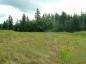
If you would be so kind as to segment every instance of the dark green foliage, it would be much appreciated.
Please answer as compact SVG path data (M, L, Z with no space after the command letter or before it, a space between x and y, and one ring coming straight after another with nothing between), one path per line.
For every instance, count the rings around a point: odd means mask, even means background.
M13 20L11 16L10 15L7 21L8 23L8 29L13 29Z
M28 32L29 30L29 21L28 16L27 18L25 14L23 14L22 18L19 22L18 20L17 22L14 26L14 30L17 31L18 31L25 32L23 31Z
M2 24L2 29L7 29L7 24L4 20L3 26Z
M18 31L20 31L20 24L18 23L18 19L16 23L14 26L13 30Z
M20 31L26 31L27 27L26 29L27 23L27 19L25 15L26 14L23 14L22 19L20 21L20 26L19 27Z
M69 32L82 31L86 30L86 14L84 13L83 13L80 15L75 14L72 16L69 15L64 12L63 11L61 15L60 15L56 13L57 14L43 14L41 17L39 9L37 8L35 15L35 20L29 20L29 18L24 14L22 15L22 19L21 20L17 20L17 21L13 26L13 20L11 16L10 15L6 21L5 20L3 24L0 24L0 29L11 30L19 31L24 32L44 32L48 31L59 32Z
M37 21L40 20L40 12L38 8L37 9L35 15L35 17Z
M6 29L11 30L13 29L13 21L12 16L9 15L8 19L5 21L4 22L2 26L2 29Z

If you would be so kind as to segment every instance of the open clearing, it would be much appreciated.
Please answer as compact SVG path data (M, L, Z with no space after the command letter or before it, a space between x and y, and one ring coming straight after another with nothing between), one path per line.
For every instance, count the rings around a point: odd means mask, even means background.
M57 33L55 32L21 32L7 31L3 30L5 31L0 31L0 64L86 64L86 32L80 32L70 33L60 32L62 33L58 32Z

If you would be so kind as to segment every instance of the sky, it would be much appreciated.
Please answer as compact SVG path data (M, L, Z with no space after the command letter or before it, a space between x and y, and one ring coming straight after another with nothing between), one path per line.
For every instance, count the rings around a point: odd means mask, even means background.
M86 10L86 0L0 0L0 23L1 23L8 18L8 15L11 15L13 18L14 22L16 22L16 19L20 19L23 13L25 13L30 19L34 19L35 12L38 7L39 9L41 13L41 14L48 13L52 13L52 14L56 13L61 14L62 11L66 12L68 14L74 14L75 13L80 14L81 12L85 12Z

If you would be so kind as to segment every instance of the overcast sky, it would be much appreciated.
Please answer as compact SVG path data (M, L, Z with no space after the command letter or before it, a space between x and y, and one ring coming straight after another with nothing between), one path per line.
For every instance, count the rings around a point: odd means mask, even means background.
M7 18L9 14L13 16L14 22L18 17L20 19L22 14L25 13L29 16L30 19L33 19L34 17L34 15L36 8L39 8L42 14L45 13L54 13L58 12L56 13L61 14L62 11L64 11L69 14L74 14L75 13L79 14L82 12L80 11L85 12L86 10L86 0L0 0L0 21L2 21L6 19L7 19Z

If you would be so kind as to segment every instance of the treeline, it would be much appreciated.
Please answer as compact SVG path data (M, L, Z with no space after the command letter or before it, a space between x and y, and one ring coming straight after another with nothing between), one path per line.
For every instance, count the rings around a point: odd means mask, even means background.
M5 23L1 24L0 25L0 29L3 30L11 30L23 32L45 32L49 31L58 32L70 32L81 31L85 31L86 29L86 14L85 13L81 13L81 15L73 14L75 15L69 15L64 12L63 11L61 15L60 15L56 13L57 14L44 14L41 16L40 17L40 13L39 9L37 9L35 15L35 20L29 20L29 18L24 14L22 15L22 19L21 20L17 20L17 21L14 25L13 22L12 16L9 16L7 20L3 22Z

